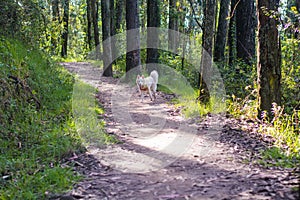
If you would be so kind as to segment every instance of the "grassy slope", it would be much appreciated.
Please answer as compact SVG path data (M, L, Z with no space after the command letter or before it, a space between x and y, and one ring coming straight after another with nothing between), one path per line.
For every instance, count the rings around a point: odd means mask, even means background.
M71 100L74 81L73 77L59 66L53 63L43 54L20 42L9 39L0 38L0 153L0 199L43 199L47 193L56 193L61 192L69 188L79 178L70 169L61 167L59 163L60 159L81 148L80 144L81 140L75 129L71 113L72 104Z

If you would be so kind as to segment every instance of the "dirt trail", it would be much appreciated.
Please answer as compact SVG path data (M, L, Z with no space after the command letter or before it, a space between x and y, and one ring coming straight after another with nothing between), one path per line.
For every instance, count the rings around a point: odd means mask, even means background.
M223 115L209 115L202 119L184 119L180 114L180 109L173 107L167 103L173 97L159 92L156 102L150 102L149 98L145 98L144 102L141 101L135 88L120 84L116 79L101 77L101 72L87 63L64 63L63 65L70 71L79 75L81 80L99 89L97 98L104 107L106 112L104 117L107 123L106 128L107 132L116 135L122 143L100 148L92 145L87 148L87 152L68 159L68 163L74 164L76 170L85 176L84 180L76 185L69 193L55 198L60 199L133 199L174 199L178 200L185 199L256 199L297 199L297 194L290 189L297 186L298 180L292 169L260 168L252 163L258 151L268 146L270 138L259 139L255 133L251 134L241 131L241 127L247 127L250 132L256 130L249 128L254 125L236 121ZM247 157L248 162L242 161Z

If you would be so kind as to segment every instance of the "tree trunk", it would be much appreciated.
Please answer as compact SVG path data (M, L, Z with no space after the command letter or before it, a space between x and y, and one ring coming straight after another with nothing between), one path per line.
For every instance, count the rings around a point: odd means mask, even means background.
M236 21L237 43L237 58L239 58L248 64L251 64L251 62L255 56L255 28L256 24L255 22L256 18L255 15L254 0L240 0L240 1L236 8Z
M116 33L119 33L121 28L123 14L125 2L125 0L117 0L116 3L116 9L115 13L116 17L115 18L116 22L115 23L115 27Z
M295 37L296 39L300 39L299 35L300 36L299 32L300 30L300 23L299 16L295 26L298 31L295 31ZM300 0L295 0L295 2L298 13L300 13ZM300 49L300 45L299 43L299 47Z
M202 55L201 59L200 80L200 87L199 85L200 90L199 99L203 102L208 104L210 96L209 92L209 88L211 83L212 61L212 56L214 40L215 20L215 8L216 0L207 0L205 1L204 10L203 31L202 42Z
M169 31L168 38L168 49L172 52L176 53L178 48L179 34L177 33L178 31L178 15L176 3L178 1L174 0L169 0L169 30L173 30L174 31Z
M110 38L111 30L111 17L110 13L111 9L110 4L110 0L101 0L101 7L102 27L103 55L103 71L104 69L103 76L104 76L108 77L113 75L112 70L112 59L111 40L111 36Z
M111 40L111 51L112 65L115 64L115 58L118 53L117 53L118 51L116 47L116 41L117 43L116 39L113 38L114 35L115 37L116 31L116 19L115 2L114 0L110 0L110 20L111 18L110 27L110 35L112 39Z
M147 33L147 47L153 46L158 48L159 44L159 33L158 29L160 26L160 21L159 0L147 0L147 28L148 26ZM147 48L147 54L146 63L158 63L159 57L159 53L157 48ZM154 69L148 69L148 71L152 71Z
M147 0L140 0L138 1L139 7L138 6L140 18L139 20L140 22L140 28L142 33L145 33L147 21L147 10L145 9L147 6Z
M228 63L230 66L233 65L234 62L236 58L236 21L235 6L237 2L237 0L231 0L230 11L230 20L229 24L228 39Z
M52 0L52 11L53 21L59 21L60 19L59 4L59 0Z
M98 0L91 0L91 10L93 26L94 33L94 37L96 52L95 51L96 57L96 59L99 60L100 58L100 42L99 35L98 18L99 18L98 13L99 7Z
M67 57L68 38L68 32L69 16L69 0L63 0L63 7L64 11L63 16L63 21L64 25L62 26L64 26L62 36L62 43L61 56L63 57Z
M220 8L218 24L217 36L216 37L214 53L214 61L218 62L220 61L224 61L225 57L225 51L226 41L228 26L228 20L227 18L229 14L229 10L230 0L221 0L220 4Z
M136 67L140 67L141 63L140 54L140 43L139 22L138 1L139 0L126 0L126 30L127 28L126 37L126 45L127 49L126 58L126 72L128 72L132 69ZM134 34L128 30L134 29L136 29L135 30Z
M60 25L60 19L59 4L59 0L52 0L52 14L53 18L52 19L53 23L59 23ZM55 36L53 36L53 32L51 38L52 49L52 53L54 53L56 55L58 53L57 50L58 41L57 40L59 39ZM55 32L54 35L56 35Z
M276 102L279 106L281 103L280 83L281 75L281 55L280 40L277 28L277 24L276 19L266 16L266 13L264 13L263 8L277 11L278 9L279 0L256 0L258 20L258 35L257 62L258 82L259 116L257 117L262 117L262 112L265 110L270 118L272 115L272 103Z
M91 50L92 48L92 23L91 4L92 0L86 0L87 8L87 39L88 49Z

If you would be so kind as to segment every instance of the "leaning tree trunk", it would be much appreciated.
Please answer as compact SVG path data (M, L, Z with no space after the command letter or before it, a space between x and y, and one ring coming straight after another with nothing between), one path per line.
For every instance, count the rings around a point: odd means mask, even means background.
M64 26L63 31L61 39L62 37L62 43L61 56L63 57L67 57L68 38L68 32L69 16L69 0L63 0L63 11L64 9L63 18L63 24L64 22L63 26L63 28Z
M103 57L103 71L104 69L103 76L104 76L108 77L113 75L112 70L112 59L111 40L111 36L110 38L111 30L111 25L110 4L110 0L101 0L102 27L102 31Z
M212 56L214 40L215 20L215 18L216 0L207 0L205 1L204 10L203 32L202 41L202 54L201 61L200 78L199 76L200 83L199 87L200 89L199 100L204 103L208 103L210 98L209 89L211 83L212 61Z
M228 18L229 10L230 0L221 0L220 7L219 17L218 24L217 36L216 37L214 53L214 61L218 62L220 61L224 61L225 57L225 53L226 39L228 27L228 21L227 16Z
M139 0L126 0L126 30L127 28L126 37L126 46L127 50L126 57L126 72L128 72L132 69L136 67L140 67L141 63L140 54L140 41L139 22L138 1ZM133 32L129 30L134 30L134 32Z
M236 42L237 48L237 58L239 58L248 64L251 64L251 62L255 56L255 25L256 27L255 19L256 21L255 13L254 0L240 0L239 3L236 8L236 22L237 44Z
M147 48L147 54L146 63L158 63L159 55L158 49L157 49L159 45L159 32L158 28L160 27L160 23L159 0L147 0L147 28L148 26L147 33L147 47L153 46L157 48ZM150 72L152 69L147 68Z
M277 28L277 23L276 19L268 16L264 9L277 12L278 8L279 0L256 0L258 20L258 37L257 60L258 84L259 113L258 117L262 117L262 112L266 111L271 118L272 114L272 102L280 105L281 101L280 85L281 73L281 55L280 40Z

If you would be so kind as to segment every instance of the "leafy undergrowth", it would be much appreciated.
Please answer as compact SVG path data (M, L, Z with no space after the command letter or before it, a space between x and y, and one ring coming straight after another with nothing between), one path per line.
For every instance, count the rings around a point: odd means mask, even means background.
M282 51L283 58L282 61L282 106L273 105L273 115L275 116L272 121L267 117L262 120L257 119L258 111L256 77L256 68L255 63L248 65L238 60L230 66L224 63L218 63L218 67L222 76L226 91L227 96L226 105L215 97L211 98L209 103L204 105L194 100L198 97L197 92L187 94L183 93L181 100L175 99L174 103L183 108L182 113L187 117L192 117L205 115L208 113L217 113L227 111L234 117L242 120L255 122L260 127L258 131L261 134L270 136L274 138L274 148L261 153L263 159L260 163L269 163L266 165L272 165L286 167L296 167L300 161L300 133L299 124L300 112L299 101L300 87L299 83L300 67L300 57L297 52L300 42L299 40L291 39L287 39L282 42L283 46ZM188 75L187 80L192 79L192 76ZM278 153L274 153L274 149L278 149ZM187 91L183 86L181 91ZM176 81L176 84L184 83Z
M257 130L259 134L270 136L274 139L273 147L261 152L261 158L258 163L262 165L267 167L271 166L284 167L291 168L299 166L300 160L300 144L299 127L299 123L300 111L295 111L290 114L284 112L284 107L279 106L274 103L272 112L274 116L271 121L266 115L262 120L257 119L257 102L255 98L257 91L256 89L251 90L248 86L245 91L249 90L249 95L242 99L238 98L233 95L231 100L228 100L228 111L233 117L238 118L242 120L249 120L255 122L259 128Z
M45 199L48 194L60 193L70 188L80 177L69 168L65 168L60 165L60 160L65 157L75 152L83 150L81 137L76 130L72 113L72 101L74 77L61 67L50 60L43 54L29 46L25 45L21 42L10 39L0 38L0 148L0 199Z
M274 138L274 142L273 147L264 151L260 152L262 159L258 162L264 166L272 166L289 167L287 168L296 167L300 162L300 143L299 128L299 124L298 120L300 116L300 112L296 111L290 114L284 112L284 108L273 103L273 119L271 120L266 116L261 120L257 119L257 102L255 98L257 91L256 89L251 89L251 87L246 87L245 91L248 91L249 93L244 99L238 98L233 95L231 99L227 101L228 105L228 111L233 117L238 118L242 120L249 120L255 122L259 128L257 130L259 134L270 136Z

